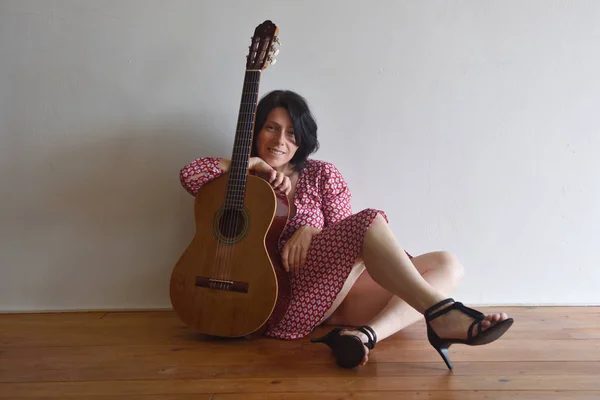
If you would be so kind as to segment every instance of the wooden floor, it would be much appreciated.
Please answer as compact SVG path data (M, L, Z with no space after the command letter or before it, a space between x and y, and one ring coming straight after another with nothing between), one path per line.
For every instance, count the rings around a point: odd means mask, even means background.
M600 307L545 308L508 308L516 323L506 336L496 342L483 347L453 346L449 349L456 368L450 373L436 352L425 339L425 324L419 323L378 344L372 353L369 364L358 370L344 370L335 365L327 346L309 343L309 337L292 342L263 338L255 341L241 340L208 340L184 327L172 312L112 312L0 315L0 399L72 399L91 400L120 399L148 400L235 399L402 399L437 400L441 399L600 400ZM320 327L314 334L325 332Z

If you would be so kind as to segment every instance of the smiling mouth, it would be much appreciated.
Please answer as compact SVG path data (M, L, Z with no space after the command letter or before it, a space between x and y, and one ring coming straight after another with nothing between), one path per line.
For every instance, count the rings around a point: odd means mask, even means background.
M278 151L270 148L268 148L269 153L275 155L283 155L286 153Z

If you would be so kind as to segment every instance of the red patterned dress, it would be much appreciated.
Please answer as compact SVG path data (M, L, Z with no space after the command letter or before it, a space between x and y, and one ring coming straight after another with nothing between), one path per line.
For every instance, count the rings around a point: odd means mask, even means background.
M320 229L320 233L314 236L307 252L305 265L298 274L290 276L292 295L287 312L278 325L265 333L267 336L284 339L298 339L310 333L318 324L329 309L343 286L362 249L364 234L379 212L388 220L383 211L374 209L365 209L353 215L350 203L351 193L342 175L334 165L328 162L308 159L306 165L301 171L297 182L293 200L296 207L296 213L288 222L283 232L279 245L280 252L296 230L302 226L307 225ZM225 172L218 167L219 158L207 157L194 160L180 170L181 185L194 196L203 185ZM191 178L201 173L206 173L195 180Z

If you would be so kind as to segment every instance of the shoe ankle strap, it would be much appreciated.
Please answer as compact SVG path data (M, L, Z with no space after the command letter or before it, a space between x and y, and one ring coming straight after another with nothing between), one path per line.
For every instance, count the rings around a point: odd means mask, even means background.
M448 298L428 308L424 313L427 322L432 320L455 309L464 313L477 321L484 319L485 315L477 310L467 307L460 302L456 302L452 298ZM436 311L431 314L431 312L450 302L454 302L454 303L449 306L445 307L438 311Z
M433 305L424 311L424 315L427 321L433 320L439 316L448 312L453 308L452 306L446 307L432 314L431 313L435 310L439 309L440 307L452 302L456 303L453 298L448 298L446 299L441 301Z
M368 344L365 345L370 349L374 348L377 341L377 336L375 332L370 326L366 325L358 328L356 329L359 331L363 333L367 336L368 340Z

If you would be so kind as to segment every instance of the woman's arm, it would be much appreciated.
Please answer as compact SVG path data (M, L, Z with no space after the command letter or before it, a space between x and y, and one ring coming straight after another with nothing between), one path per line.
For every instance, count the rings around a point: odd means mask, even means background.
M324 163L321 175L322 210L324 215L324 225L327 226L337 222L351 215L352 214L351 201L351 193L346 182L341 173L332 163Z
M181 185L191 194L195 196L203 185L220 176L229 170L230 160L222 157L205 157L196 159L182 168L179 173Z

